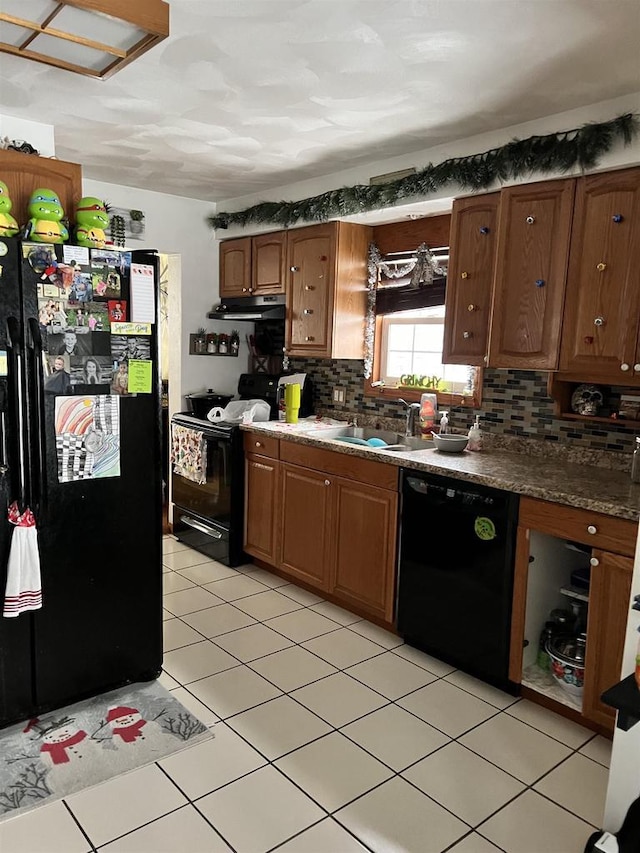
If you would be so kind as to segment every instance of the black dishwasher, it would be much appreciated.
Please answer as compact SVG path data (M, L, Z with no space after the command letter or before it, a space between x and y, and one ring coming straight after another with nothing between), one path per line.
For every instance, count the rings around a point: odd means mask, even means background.
M507 690L516 690L508 679L509 648L518 497L512 493L459 480L408 470L402 470L402 506L397 610L398 630L407 642L481 679Z

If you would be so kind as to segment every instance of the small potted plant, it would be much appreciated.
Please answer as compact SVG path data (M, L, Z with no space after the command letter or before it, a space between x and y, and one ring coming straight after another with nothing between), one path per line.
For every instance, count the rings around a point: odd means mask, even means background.
M207 347L205 327L201 327L197 330L194 342L194 350L196 354L201 354L206 352L206 345Z
M130 223L130 230L132 235L141 235L144 230L144 222L145 216L142 210L133 209L129 211Z
M215 332L206 334L206 350L208 354L213 354L217 353L218 349L218 336Z
M229 337L226 333L221 333L218 338L218 352L221 354L228 354L229 348Z
M237 330L232 330L230 337L229 343L230 349L231 354L237 356L239 351L240 341L239 334Z

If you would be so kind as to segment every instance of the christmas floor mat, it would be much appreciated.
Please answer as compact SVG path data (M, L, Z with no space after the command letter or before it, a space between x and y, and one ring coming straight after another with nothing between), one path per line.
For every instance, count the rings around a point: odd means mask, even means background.
M157 682L126 686L0 731L0 821L98 784L120 774L154 762L182 749L213 737L208 728Z

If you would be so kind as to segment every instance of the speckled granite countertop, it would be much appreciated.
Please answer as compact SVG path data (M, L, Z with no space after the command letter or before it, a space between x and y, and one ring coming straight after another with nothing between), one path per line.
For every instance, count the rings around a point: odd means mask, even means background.
M446 454L431 448L412 452L394 452L345 443L323 437L322 429L312 430L305 426L289 425L279 422L266 422L242 426L246 430L260 432L305 445L330 449L339 453L367 458L393 465L452 477L510 491L516 493L602 513L620 518L637 521L640 515L640 484L632 484L628 473L604 468L565 462L558 459L508 452L496 449L484 450L479 453L465 451L460 454Z

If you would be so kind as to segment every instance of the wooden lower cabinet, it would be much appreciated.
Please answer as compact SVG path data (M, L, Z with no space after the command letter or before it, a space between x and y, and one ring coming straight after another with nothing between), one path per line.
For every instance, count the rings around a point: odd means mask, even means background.
M553 607L568 608L570 599L559 594L560 588L570 586L571 560L576 558L576 543L584 546L582 556L591 565L588 610L584 690L581 705L567 701L568 715L604 730L612 731L615 723L615 712L600 702L601 694L620 680L625 632L630 603L633 557L638 528L635 523L587 511L522 497L516 551L509 679L529 688L528 697L547 696L542 702L560 711L564 692L559 688L554 700L544 686L535 664L540 632ZM617 547L622 553L615 553L608 549ZM531 676L532 669L539 674Z
M336 479L333 485L335 504L334 547L331 588L334 593L357 607L367 610L388 622L393 620L398 493L342 479Z
M247 454L245 461L245 493L246 497L245 510L244 550L252 556L270 563L275 563L278 557L277 525L280 490L280 463L273 459L254 454Z
M285 463L282 466L281 504L280 516L281 522L281 544L279 565L282 570L321 590L328 591L330 576L330 556L332 516L332 500L331 483L323 473Z
M589 719L606 726L612 726L615 722L615 710L599 701L601 694L620 680L626 623L630 597L633 568L633 558L596 550L592 553L598 564L592 567L590 591L588 637L582 714Z
M245 437L245 551L291 578L328 594L332 599L355 611L392 626L394 614L398 499L396 468L382 463L285 442L265 441L258 434L248 433ZM259 440L270 457L250 452ZM312 469L296 462L303 461L318 466Z

